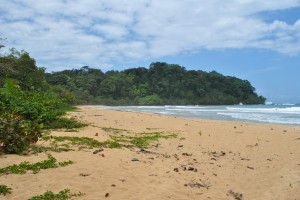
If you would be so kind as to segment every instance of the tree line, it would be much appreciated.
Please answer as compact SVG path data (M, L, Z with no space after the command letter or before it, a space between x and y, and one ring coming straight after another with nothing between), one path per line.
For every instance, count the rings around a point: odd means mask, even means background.
M257 95L254 88L249 81L230 76L225 76L215 71L207 72L200 70L186 70L183 66L161 62L156 62L151 64L148 68L141 67L128 69L121 71L108 71L104 74L100 69L96 69L85 66L79 69L65 70L59 72L47 73L45 75L47 82L59 92L63 93L67 91L74 96L74 103L79 104L94 104L117 105L185 105L207 105L236 104L240 103L247 104L264 104L265 98Z
M50 90L56 93L59 97L72 104L93 104L116 105L201 105L242 104L264 104L265 98L257 95L254 88L249 81L230 76L225 76L215 71L207 72L200 70L187 70L186 68L176 64L170 64L163 62L157 62L150 64L149 68L142 67L127 69L120 71L111 70L104 73L99 69L92 68L85 66L79 69L65 70L57 72L46 73L44 68L37 67L34 59L25 51L20 52L12 49L10 54L0 56L0 86L3 86L5 78L11 78L17 80L21 88L27 90L33 89L43 91Z

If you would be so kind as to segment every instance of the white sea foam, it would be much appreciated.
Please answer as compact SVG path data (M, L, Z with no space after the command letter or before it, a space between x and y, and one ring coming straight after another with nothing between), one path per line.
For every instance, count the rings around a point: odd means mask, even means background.
M267 123L286 124L300 125L300 119L286 118L287 117L273 115L263 114L251 113L253 114L237 113L232 113L229 112L225 113L219 113L217 114L229 116L236 119L240 119L247 120L255 122L257 121L260 122Z
M226 106L227 110L239 112L247 112L254 113L252 112L265 113L286 113L299 114L300 116L300 107L296 107L278 108L241 108L231 107L227 107Z

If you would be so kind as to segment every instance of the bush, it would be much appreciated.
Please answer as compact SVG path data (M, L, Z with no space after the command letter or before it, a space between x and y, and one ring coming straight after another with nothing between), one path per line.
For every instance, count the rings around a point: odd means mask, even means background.
M45 124L45 128L50 129L64 129L62 128L68 129L81 128L87 126L88 124L82 122L78 122L75 118L71 118L61 117L53 121Z
M57 96L55 93L48 91L38 91L34 90L26 91L20 89L20 88L14 80L7 80L3 88L0 89L0 99L1 103L0 112L3 113L15 113L24 117L25 121L26 120L34 121L38 123L42 123L56 119L56 117L65 114L58 108L62 107L63 103Z
M156 94L152 94L154 95L149 95L140 99L139 102L140 105L160 105L162 102L161 98Z
M4 150L9 153L20 153L28 149L31 143L35 143L41 135L41 130L43 127L48 128L64 128L71 129L85 126L86 124L77 122L74 118L70 119L61 117L68 111L72 109L71 107L66 105L61 98L60 98L54 93L50 91L32 90L22 90L18 85L17 81L11 79L6 81L3 88L0 88L0 147L3 146Z
M42 125L29 121L23 120L25 119L21 116L14 114L6 114L0 118L0 143L1 145L1 142L5 152L10 153L18 153L18 154L24 151L29 149L30 144L33 143L37 142L39 137L41 136L41 131Z
M0 195L2 195L6 196L7 194L11 194L11 191L12 189L5 185L0 185Z

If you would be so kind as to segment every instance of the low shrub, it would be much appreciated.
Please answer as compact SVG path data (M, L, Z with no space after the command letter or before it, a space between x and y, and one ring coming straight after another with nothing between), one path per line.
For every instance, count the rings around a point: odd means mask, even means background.
M19 154L28 149L31 143L36 143L41 136L42 128L64 128L68 129L79 128L87 125L79 122L73 118L70 119L62 117L67 111L73 109L71 106L67 106L56 94L50 91L32 90L22 90L19 86L17 81L9 79L5 83L3 88L0 88L0 147L4 148L4 151L8 153L17 153Z
M4 151L8 153L17 153L19 154L29 149L30 144L33 143L37 142L39 137L41 136L41 131L42 125L40 125L36 123L31 121L25 120L22 116L14 114L4 114L0 119L0 146L2 142L2 144Z
M0 195L2 195L6 196L7 194L11 194L11 191L12 189L5 185L0 185Z
M48 169L53 168L64 167L68 165L73 164L74 162L70 160L57 163L57 159L53 157L53 156L49 154L47 160L45 160L35 163L23 162L17 165L17 164L12 165L4 168L0 168L0 175L3 174L24 174L28 171L30 170L34 172L32 173L36 173L38 172L42 169Z
M79 197L85 195L85 194L80 192L76 193L71 193L69 189L65 189L56 194L51 191L48 191L41 195L35 196L30 198L29 200L63 200L72 199L72 197Z
M45 128L48 129L61 129L65 128L66 129L70 129L81 128L87 126L88 124L81 122L78 121L74 118L73 118L60 117L50 122L48 122L45 124Z

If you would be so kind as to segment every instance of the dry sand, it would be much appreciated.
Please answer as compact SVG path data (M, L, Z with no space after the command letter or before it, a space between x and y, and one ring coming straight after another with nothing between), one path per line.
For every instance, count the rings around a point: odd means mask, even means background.
M60 168L43 170L36 174L29 172L24 175L9 174L0 176L0 183L13 188L13 193L7 196L0 196L0 199L12 199L23 200L50 190L56 193L68 187L73 192L84 192L85 196L73 198L90 200L97 199L189 199L227 199L264 200L269 199L288 200L300 199L300 127L217 121L189 119L123 111L98 110L91 107L80 107L82 111L69 114L92 124L78 132L53 131L52 135L86 136L102 141L107 140L110 135L99 127L109 127L129 130L133 132L148 132L159 131L176 133L178 138L162 139L155 142L146 150L141 152L139 148L131 149L110 149L106 148L101 153L93 154L94 149L57 153L51 153L58 161L73 160L75 164ZM0 155L0 168L19 163L23 161L37 162L48 158L44 152L37 155L20 156L16 155ZM132 161L133 157L139 161Z

